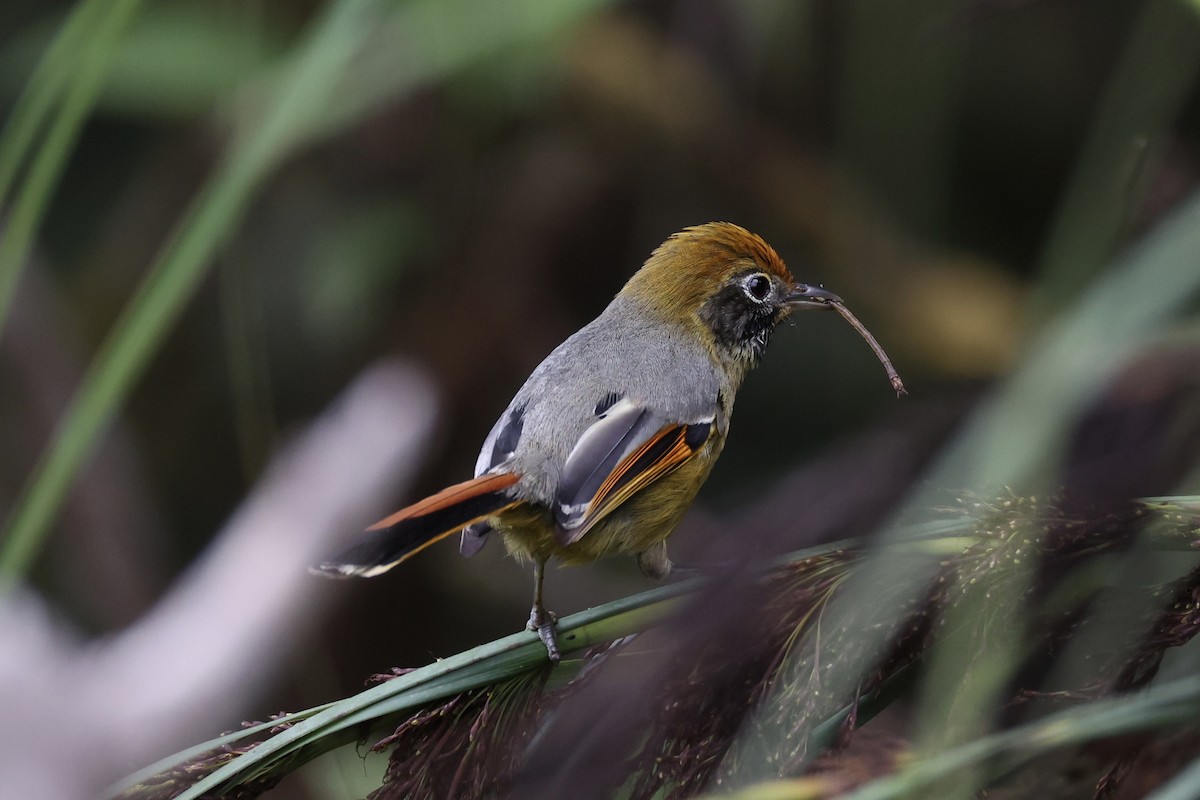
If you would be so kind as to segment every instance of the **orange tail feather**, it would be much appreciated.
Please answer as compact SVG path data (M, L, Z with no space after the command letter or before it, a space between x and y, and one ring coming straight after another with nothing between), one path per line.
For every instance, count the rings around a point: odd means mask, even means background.
M484 475L452 486L400 510L369 527L354 544L339 555L311 569L315 573L333 577L370 577L383 573L425 548L475 522L524 502L513 498L504 491L519 481L519 476L510 473Z

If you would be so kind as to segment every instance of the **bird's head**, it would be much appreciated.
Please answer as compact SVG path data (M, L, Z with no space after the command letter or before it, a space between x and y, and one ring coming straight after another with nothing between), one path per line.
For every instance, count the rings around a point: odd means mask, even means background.
M796 282L778 254L762 238L732 223L715 222L684 229L659 246L623 289L621 295L667 323L678 326L704 340L723 364L740 372L756 363L766 349L772 329L795 308L829 308L829 300L838 300L837 296L821 288Z

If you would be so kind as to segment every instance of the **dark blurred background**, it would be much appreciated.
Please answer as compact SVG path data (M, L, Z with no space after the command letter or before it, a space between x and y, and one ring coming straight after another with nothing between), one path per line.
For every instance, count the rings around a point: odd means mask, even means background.
M982 387L1011 368L1029 337L1112 257L1187 197L1200 179L1200 105L1195 86L1198 10L1190 3L1119 0L777 0L658 0L583 4L550 34L446 67L284 160L256 196L73 491L35 568L34 580L66 618L89 633L111 632L139 617L207 543L254 484L275 446L322 409L365 365L398 354L427 368L441 393L441 426L414 488L396 506L470 475L481 440L525 376L556 344L599 312L655 245L683 226L713 220L737 221L772 242L800 281L822 283L842 295L888 350L911 392L898 402L865 343L834 315L796 315L743 391L725 455L674 541L678 559L793 471L884 427L903 430L907 418L956 420ZM0 510L12 505L88 362L189 202L236 133L244 89L277 67L323 8L311 1L200 0L147 5L134 20L47 210L0 346ZM528 609L529 577L493 543L477 559L461 560L448 542L379 580L339 586L320 638L306 643L293 674L264 702L261 712L303 707L354 692L368 673L427 662L520 628ZM70 3L7 0L0 14L0 109L10 107ZM567 613L649 586L631 562L615 561L549 574L549 605ZM1106 208L1087 208L1089 159L1105 159ZM443 45L425 40L376 55L402 69ZM1062 253L1071 239L1093 248L1087 269L1073 270ZM487 20L462 18L446 38L466 37ZM1080 230L1063 223L1071 215L1100 225Z

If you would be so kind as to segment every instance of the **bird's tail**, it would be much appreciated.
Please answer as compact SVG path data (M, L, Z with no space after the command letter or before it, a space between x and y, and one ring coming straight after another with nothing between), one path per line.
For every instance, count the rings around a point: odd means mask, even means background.
M449 487L401 510L369 527L353 544L339 555L312 568L313 573L332 577L371 577L385 572L417 552L473 523L524 502L511 497L506 490L519 480L518 474L486 474Z

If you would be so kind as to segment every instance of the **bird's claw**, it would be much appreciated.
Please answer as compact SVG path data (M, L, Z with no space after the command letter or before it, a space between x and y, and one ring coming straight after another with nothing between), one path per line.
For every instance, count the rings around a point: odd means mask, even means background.
M549 660L555 664L559 663L561 656L561 651L558 644L556 627L557 616L536 604L531 610L530 616L526 628L536 632L546 648Z

